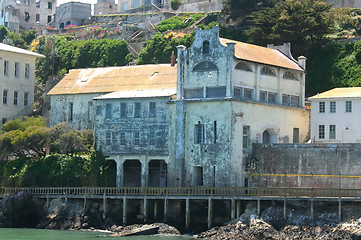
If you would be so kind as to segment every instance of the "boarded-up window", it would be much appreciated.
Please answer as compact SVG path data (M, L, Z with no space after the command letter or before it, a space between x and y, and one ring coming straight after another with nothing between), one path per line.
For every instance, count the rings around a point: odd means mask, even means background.
M207 87L206 92L206 97L209 98L225 97L226 95L226 87Z

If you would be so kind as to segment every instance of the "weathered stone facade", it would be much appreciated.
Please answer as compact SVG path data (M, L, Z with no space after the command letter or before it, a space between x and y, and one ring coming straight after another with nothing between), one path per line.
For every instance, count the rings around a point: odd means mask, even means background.
M83 22L91 18L91 4L78 2L69 2L67 3L61 4L60 6L56 8L56 10L55 17L53 22L53 26L58 29L62 29L66 27L68 25L74 25L78 26L83 25Z

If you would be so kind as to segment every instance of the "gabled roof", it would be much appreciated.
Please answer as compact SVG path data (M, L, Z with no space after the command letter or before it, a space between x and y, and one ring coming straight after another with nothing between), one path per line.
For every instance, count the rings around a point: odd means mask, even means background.
M228 39L223 38L219 38L222 45L226 46L227 43L234 42L235 44L235 57L241 60L243 60L260 63L290 69L301 71L304 71L297 63L289 58L281 52L277 50L246 43L236 41Z
M343 98L361 98L361 87L348 87L346 88L335 88L330 90L313 96L309 98L310 100L317 99L324 99Z
M16 53L29 55L41 58L45 58L45 56L40 54L23 49L9 45L1 43L0 44L0 50L3 51Z
M156 65L144 65L132 66L114 67L94 68L70 70L70 71L47 95L70 94L99 93L107 93L121 91L128 91L162 89L176 89L177 79L177 67L169 64L160 64Z

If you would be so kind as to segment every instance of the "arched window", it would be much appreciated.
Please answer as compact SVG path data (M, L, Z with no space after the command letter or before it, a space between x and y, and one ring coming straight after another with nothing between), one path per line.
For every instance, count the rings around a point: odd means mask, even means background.
M263 75L276 76L275 72L269 67L263 67L260 72L262 76Z
M289 71L288 71L284 73L283 78L293 80L298 80L298 79L295 74Z
M237 69L247 71L253 72L251 68L248 64L243 62L239 62L236 66L235 69Z
M193 71L214 71L218 70L217 66L213 63L208 61L204 61L199 63L193 68Z
M208 42L207 40L203 42L203 46L202 53L205 54L209 54L209 40Z

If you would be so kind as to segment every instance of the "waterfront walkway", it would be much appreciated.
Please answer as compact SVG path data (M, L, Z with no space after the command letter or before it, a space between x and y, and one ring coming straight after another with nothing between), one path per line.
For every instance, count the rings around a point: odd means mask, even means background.
M163 210L164 222L167 222L169 204L169 200L174 200L185 201L185 222L187 228L190 224L190 200L203 200L208 201L208 227L212 227L213 211L213 202L217 200L229 201L231 213L230 218L232 219L241 214L241 201L257 201L257 211L259 216L261 211L261 201L272 200L284 202L284 218L286 218L286 213L287 201L298 201L302 200L310 202L310 214L312 219L314 214L314 201L338 201L338 217L341 222L342 202L361 202L361 189L332 189L310 188L219 188L197 187L182 187L154 188L150 187L140 188L133 187L113 188L71 187L55 188L12 188L0 187L0 199L10 195L15 195L19 192L24 191L29 192L33 197L37 198L46 199L48 207L50 199L60 198L64 198L66 204L69 199L80 199L84 201L84 210L86 206L87 199L103 199L103 218L106 214L107 199L117 199L122 200L123 208L123 224L127 225L127 200L143 200L143 209L144 221L147 222L147 208L149 200L152 200L153 205L154 214L157 215L159 200L163 202Z

